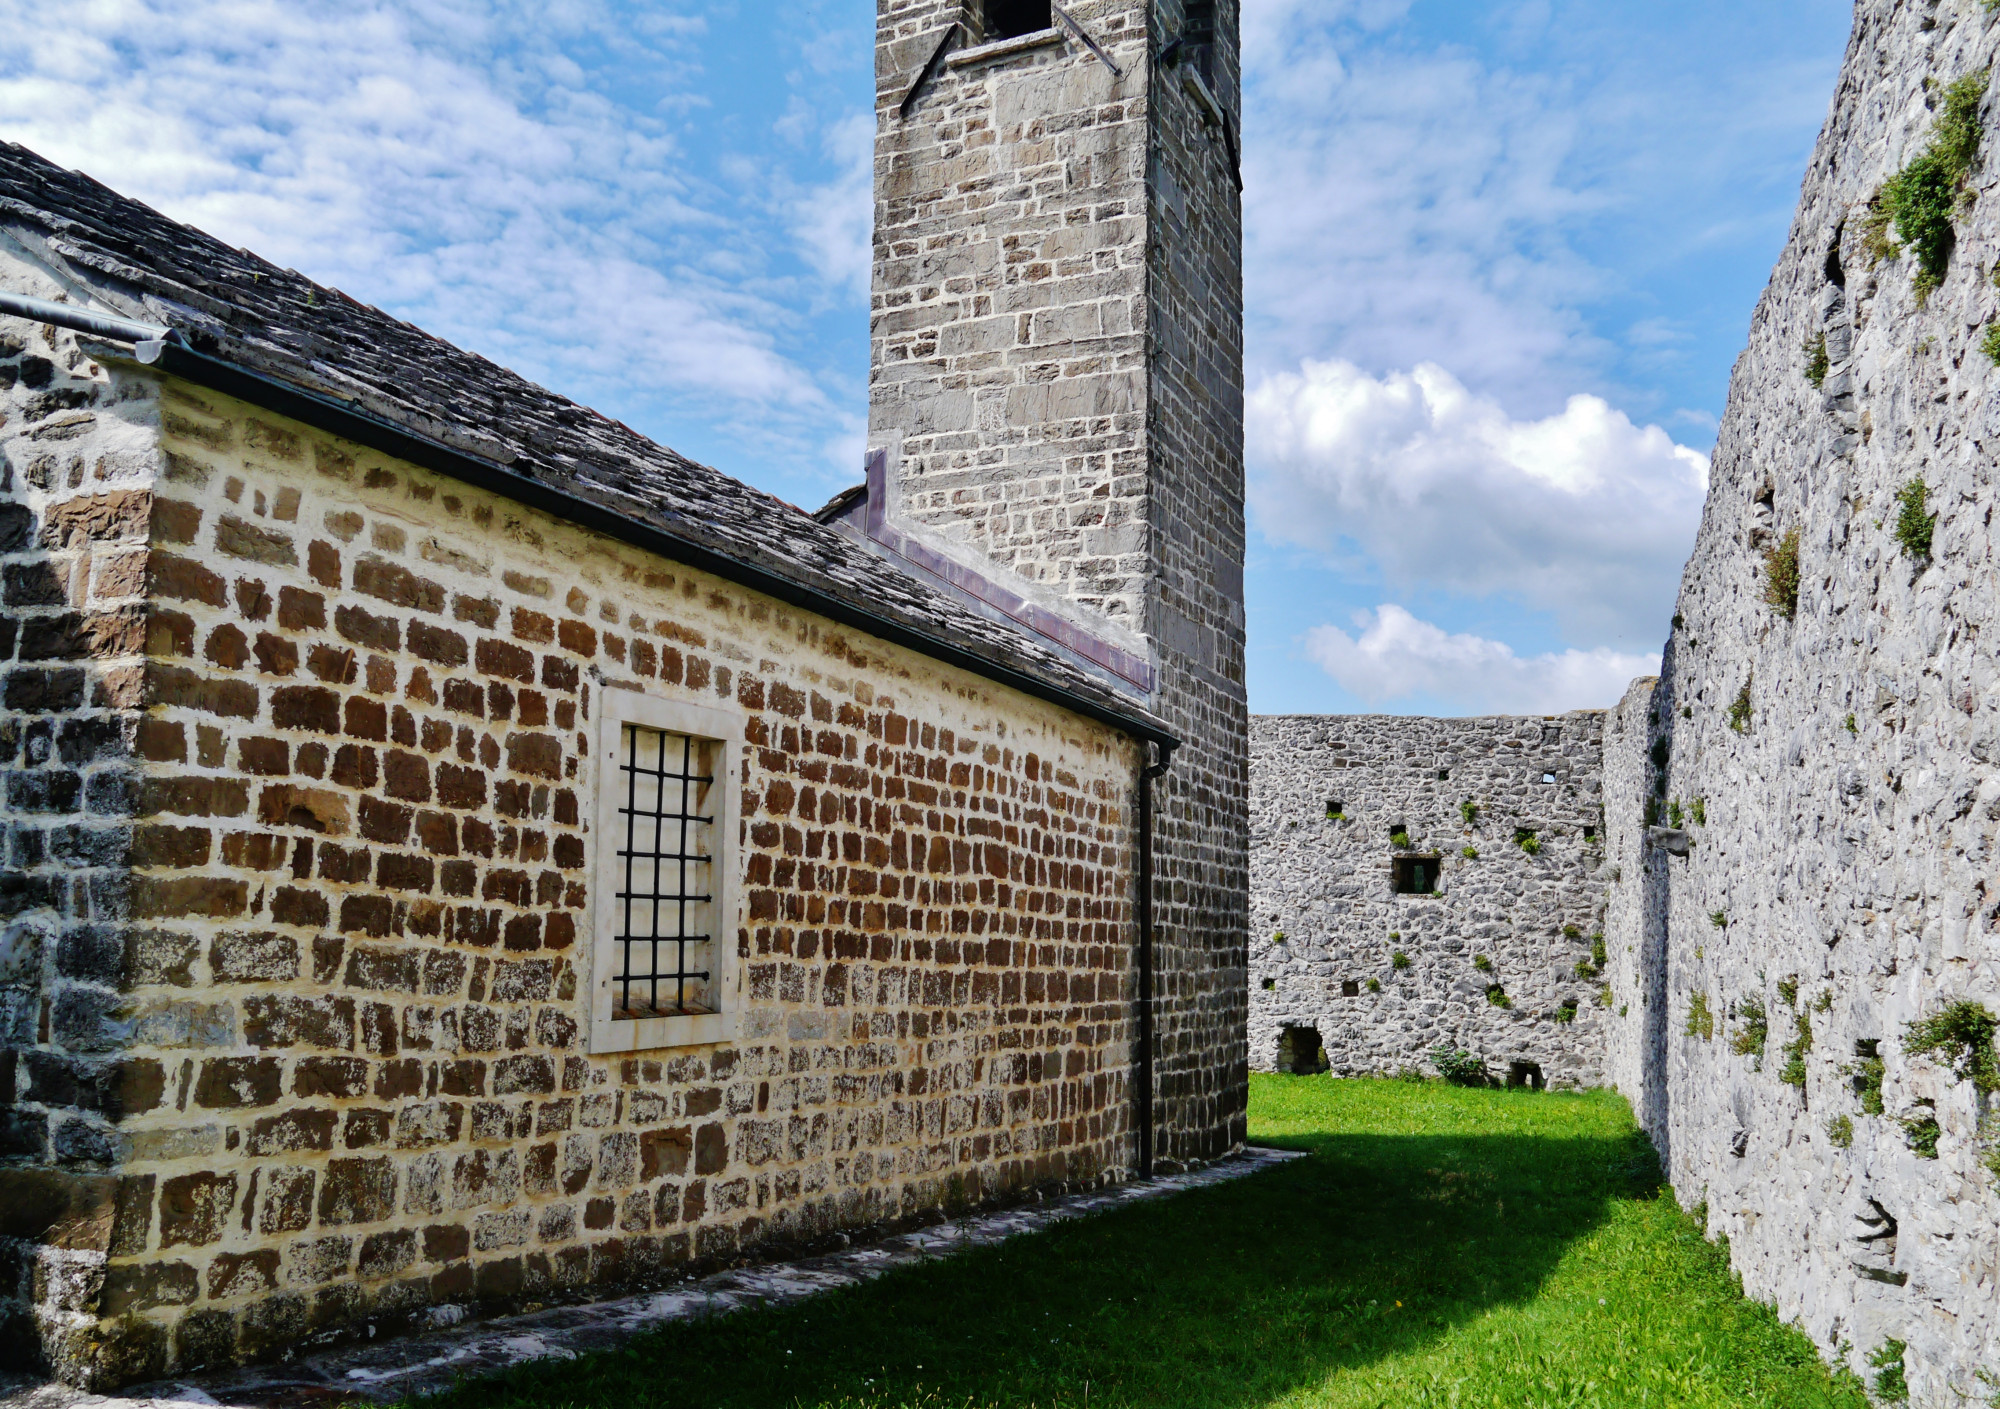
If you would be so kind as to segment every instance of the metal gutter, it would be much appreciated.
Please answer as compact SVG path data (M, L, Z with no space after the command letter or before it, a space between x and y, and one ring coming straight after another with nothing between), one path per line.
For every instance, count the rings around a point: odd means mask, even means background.
M156 369L539 510L570 523L714 575L1105 724L1143 741L1171 750L1180 741L1153 722L1068 691L1033 674L1005 664L771 570L744 561L650 523L637 520L470 453L450 447L366 411L168 340L158 348ZM75 312L64 305L50 305L68 315Z

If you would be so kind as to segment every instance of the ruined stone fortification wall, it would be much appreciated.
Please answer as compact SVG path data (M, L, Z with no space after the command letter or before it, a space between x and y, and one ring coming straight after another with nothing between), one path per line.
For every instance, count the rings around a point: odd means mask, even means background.
M9 349L6 536L7 995L5 1225L12 1331L39 1343L71 1379L106 1383L360 1331L435 1303L548 1298L646 1278L669 1266L1055 1183L1113 1177L1132 1162L1132 743L1123 735L782 605L224 399L131 369L68 381ZM742 713L741 1019L733 1042L609 1057L584 1053L595 705L618 687Z
M1913 252L1881 260L1868 248L1868 201L1923 147L1946 86L1995 62L2000 22L1979 0L1862 0L1838 93L1806 177L1798 216L1734 374L1704 516L1650 717L1667 760L1666 801L1704 801L1685 859L1654 851L1620 885L1649 892L1618 904L1614 945L1645 956L1652 907L1665 918L1657 971L1634 982L1663 986L1665 1012L1634 1002L1615 1028L1615 1072L1641 1071L1638 1104L1659 1111L1670 1175L1684 1203L1705 1202L1711 1231L1726 1235L1745 1285L1858 1371L1869 1352L1901 1340L1913 1403L1942 1406L1990 1397L2000 1365L2000 1177L1981 1164L2000 1139L1980 1118L1994 1103L1944 1061L1908 1051L1908 1024L1965 997L2000 1013L2000 896L1993 839L2000 816L2000 701L1993 648L2000 615L1993 518L2000 437L2000 370L1979 346L2000 311L1999 93L1983 101L1986 136L1955 215L1956 241L1941 286L1920 299ZM1800 583L1794 620L1764 602L1764 552L1798 532ZM1914 557L1895 538L1898 489L1923 480L1936 518L1931 553ZM1808 382L1806 345L1824 336L1829 366L1822 389ZM1880 1054L1880 1115L1869 1110L1867 1052ZM1769 1014L1760 1053L1751 1004ZM1935 1121L1935 1158L1921 1135Z
M1517 1063L1534 1063L1548 1083L1578 1088L1601 1083L1604 1017L1590 941L1602 917L1601 846L1602 714L1586 711L1542 718L1429 719L1380 716L1257 716L1252 721L1252 913L1250 1047L1257 1068L1275 1069L1285 1027L1313 1027L1336 1074L1387 1074L1427 1063L1433 1046L1470 1050L1503 1080ZM1442 863L1442 893L1428 896L1392 893L1392 857L1436 855ZM1540 850L1531 855L1515 839L1531 831ZM1410 846L1397 848L1390 835L1406 828ZM1460 809L1469 799L1478 810L1469 823Z

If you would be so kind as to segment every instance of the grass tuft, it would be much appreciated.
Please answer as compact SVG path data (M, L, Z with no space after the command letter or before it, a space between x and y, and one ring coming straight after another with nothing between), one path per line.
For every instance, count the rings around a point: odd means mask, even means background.
M2000 1092L2000 1062L1995 1055L1995 1036L2000 1020L1982 1004L1969 1000L1957 1000L1931 1016L1906 1024L1903 1048L1908 1056L1934 1056L1951 1068L1959 1080L1971 1080L1980 1093Z
M1729 708L1727 716L1729 727L1734 731L1740 733L1746 732L1751 721L1752 713L1751 692L1753 679L1747 676L1745 681Z
M1794 528L1787 531L1777 546L1767 550L1764 556L1765 566L1764 601L1788 621L1795 619L1800 587L1800 569L1799 562L1800 530Z
M1713 1040L1714 1018L1705 992L1698 990L1691 995L1688 1014L1684 1028L1684 1035L1688 1037L1698 1037L1703 1040Z
M1875 1394L1884 1402L1902 1402L1908 1399L1904 1360L1906 1348L1905 1342L1898 1340L1888 1340L1867 1358L1869 1365L1877 1370L1875 1381Z
M1808 1012L1800 1011L1794 1016L1795 1034L1793 1041L1784 1044L1781 1049L1787 1059L1779 1077L1781 1083L1804 1089L1807 1079L1807 1066L1804 1058L1813 1050L1813 1035Z
M1741 1000L1736 1007L1741 1025L1731 1042L1731 1050L1737 1054L1753 1057L1755 1069L1760 1070L1768 1039L1769 1028L1768 1015L1761 998L1752 996Z
M1885 1111L1883 1088L1885 1076L1885 1060L1878 1056L1868 1055L1862 1057L1853 1069L1853 1087L1865 1114L1881 1116Z
M1911 479L1896 495L1898 511L1893 532L1896 539L1908 556L1919 560L1931 556L1937 513L1926 513L1929 489L1921 479Z
M1431 1063L1445 1081L1455 1085L1479 1087L1487 1085L1490 1079L1482 1059L1467 1051L1442 1044L1430 1052Z
M1815 390L1822 388L1830 367L1825 334L1821 332L1806 340L1803 347L1806 357L1804 373L1806 379Z

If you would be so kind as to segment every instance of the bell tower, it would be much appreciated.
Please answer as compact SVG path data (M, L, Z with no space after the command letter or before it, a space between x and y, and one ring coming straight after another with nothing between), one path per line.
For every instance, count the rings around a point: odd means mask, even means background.
M1025 605L1015 618L1057 640L1088 638L1115 684L1140 698L1186 741L1154 786L1155 1153L1164 1166L1212 1157L1242 1138L1247 1084L1247 712L1244 689L1244 498L1238 0L878 0L874 253L871 307L871 518L922 551L977 570Z

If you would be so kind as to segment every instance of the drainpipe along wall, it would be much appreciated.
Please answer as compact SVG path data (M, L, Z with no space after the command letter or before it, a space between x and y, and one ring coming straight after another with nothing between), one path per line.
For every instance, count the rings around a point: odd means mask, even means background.
M1155 744L1144 744L1149 761L1140 769L1138 789L1138 981L1137 1014L1139 1031L1137 1061L1138 1177L1150 1178L1153 1172L1154 1118L1153 925L1152 810L1152 780L1168 771L1177 743L1169 742L1159 745L1158 762L1150 761Z

